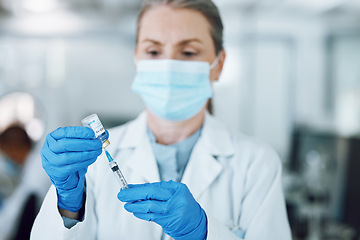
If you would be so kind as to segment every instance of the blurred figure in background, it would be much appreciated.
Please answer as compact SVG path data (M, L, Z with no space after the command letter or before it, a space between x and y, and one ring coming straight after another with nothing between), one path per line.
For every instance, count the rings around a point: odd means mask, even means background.
M39 148L36 141L31 138L26 129L26 122L28 121L23 122L16 118L16 110L19 105L15 104L21 102L14 100L17 98L12 98L13 101L8 101L9 98L5 97L0 102L0 113L2 116L10 116L8 122L3 117L1 123L2 130L0 132L0 239L28 239L33 222L38 211L42 200L49 186L49 182L46 176L41 169L41 162L39 157Z
M0 192L1 196L1 200L7 197L12 194L15 188L18 183L20 173L27 158L30 152L32 147L32 143L30 138L27 134L24 128L19 126L14 125L9 127L3 132L0 135L0 150L2 154L1 163L1 172L0 179L1 185Z

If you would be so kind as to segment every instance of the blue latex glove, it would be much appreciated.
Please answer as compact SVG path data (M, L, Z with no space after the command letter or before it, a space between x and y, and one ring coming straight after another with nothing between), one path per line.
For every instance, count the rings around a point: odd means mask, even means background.
M44 169L49 176L51 181L57 190L59 208L68 210L72 212L78 212L83 204L83 199L85 175L88 166L95 162L97 158L102 152L102 144L100 140L95 138L95 134L90 128L77 126L75 127L71 127L59 128L47 135L46 139L41 151L42 163Z
M141 219L154 222L160 225L166 234L177 240L201 240L206 239L207 233L207 218L205 212L194 198L185 184L172 181L166 182L151 183L136 185L129 185L129 189L122 189L118 195L118 199L123 202L129 202L123 206L126 210L132 213L137 217Z

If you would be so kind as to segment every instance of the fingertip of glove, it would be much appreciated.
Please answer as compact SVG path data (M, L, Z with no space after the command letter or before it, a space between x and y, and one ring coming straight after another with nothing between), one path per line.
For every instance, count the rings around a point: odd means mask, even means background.
M127 204L124 204L124 209L129 212L131 212L131 208L129 203L125 203Z
M117 193L117 197L120 201L124 202L124 191L122 188L118 194Z
M120 190L117 196L120 201L124 202L128 202L130 200L129 197L131 194L132 196L130 189L128 188L129 189L124 188L126 189L120 189Z

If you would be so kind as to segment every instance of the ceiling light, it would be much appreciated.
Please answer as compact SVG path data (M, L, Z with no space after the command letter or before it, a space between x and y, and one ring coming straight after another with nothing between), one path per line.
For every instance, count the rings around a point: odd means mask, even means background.
M22 4L24 9L30 12L37 13L47 13L52 11L58 6L58 2L55 0L24 0Z

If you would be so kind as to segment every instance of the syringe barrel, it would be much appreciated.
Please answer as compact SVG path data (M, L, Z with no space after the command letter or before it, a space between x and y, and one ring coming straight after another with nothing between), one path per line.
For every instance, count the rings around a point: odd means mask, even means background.
M128 187L128 185L118 165L115 161L113 161L109 163L109 165L111 169L115 175L120 184L122 189L127 189Z

